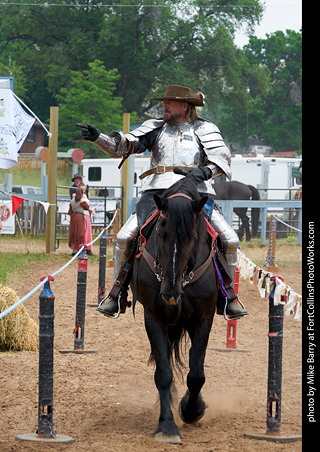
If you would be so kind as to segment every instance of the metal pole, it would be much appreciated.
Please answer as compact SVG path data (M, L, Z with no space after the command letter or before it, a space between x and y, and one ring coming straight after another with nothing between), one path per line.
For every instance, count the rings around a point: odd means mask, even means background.
M254 439L277 442L292 442L303 439L301 435L281 435L281 404L282 370L283 331L283 325L284 309L282 303L274 305L274 293L276 286L276 278L284 279L280 276L273 276L269 279L274 281L274 286L272 291L269 296L269 331L268 335L269 339L268 381L267 398L267 411L266 432L259 434L244 434L246 438ZM282 298L281 302L285 302L285 298Z
M106 231L104 230L100 238L100 245L99 266L99 271L98 292L98 305L106 295L105 278L106 280L106 266L107 244L107 238Z
M283 315L284 311L283 304L274 305L274 301L274 291L269 297L269 331L268 335L269 339L269 350L268 373L267 415L267 433L274 434L279 434L281 427L281 398L282 376L282 360L283 338ZM276 277L271 277L270 280L271 280Z
M88 258L86 252L86 245L81 252L78 257L78 268L77 287L76 310L74 336L74 350L59 350L60 353L74 353L78 354L89 353L94 353L98 350L85 350L84 347L85 316L86 300L87 270Z
M48 276L48 281L45 282L44 287L39 297L39 359L38 400L38 428L36 433L28 433L16 436L14 440L22 441L26 441L69 444L75 441L73 438L66 435L57 435L53 427L53 362L54 340L54 304L55 298L50 287L50 282L55 280L52 276ZM47 277L43 276L39 279L42 281Z
M100 238L99 257L99 265L98 288L98 303L94 304L95 303L88 303L87 305L91 307L97 307L106 296L106 289L105 285L106 275L106 266L107 244L107 237L105 229L104 228L102 234Z
M248 352L251 350L247 349L237 349L236 342L236 340L237 320L233 319L235 320L228 320L227 325L227 327L226 348L220 348L214 349L221 352L229 352L233 351L244 352ZM240 272L238 268L236 266L236 271L234 285L234 290L238 296L239 288Z
M54 302L55 298L50 287L50 281L54 280L53 276L49 276L39 297L40 310L39 317L39 374L38 417L38 427L37 434L46 438L55 437L56 433L53 429L53 353L54 331ZM44 280L46 276L42 276L39 280Z

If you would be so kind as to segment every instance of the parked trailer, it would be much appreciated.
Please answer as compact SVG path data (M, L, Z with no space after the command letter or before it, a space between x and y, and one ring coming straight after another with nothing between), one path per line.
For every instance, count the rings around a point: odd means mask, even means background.
M122 169L117 169L122 159L116 159L108 158L106 159L83 159L81 163L81 172L84 177L84 181L89 187L93 186L106 187L108 188L108 196L111 198L116 198L121 197L121 185ZM131 156L130 159L134 159L134 183L131 195L134 198L139 196L139 189L143 183L139 178L142 173L150 168L150 156Z
M278 199L288 199L288 191L293 187L299 188L298 180L293 176L293 168L299 168L301 158L297 158L267 157L260 155L256 157L237 155L231 159L232 179L256 187L259 191L261 199L275 200Z
M256 156L248 156L236 155L231 160L231 164L232 180L236 180L259 189L261 199L286 199L288 196L288 191L294 186L298 187L298 181L293 175L293 168L298 168L302 158L265 157L262 155ZM84 177L84 181L90 186L97 185L104 187L108 187L110 197L121 197L120 190L112 187L121 186L121 170L117 169L121 159L113 159L85 159L81 162L82 173ZM134 184L132 196L134 198L139 196L139 192L142 182L138 176L150 168L150 156L139 156L129 157L135 159L134 168Z

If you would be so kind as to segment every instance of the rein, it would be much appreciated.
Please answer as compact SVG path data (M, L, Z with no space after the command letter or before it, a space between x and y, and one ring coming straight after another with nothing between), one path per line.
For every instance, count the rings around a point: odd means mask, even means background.
M217 234L205 217L208 232L211 236L212 240L212 245L211 250L208 257L204 263L200 265L197 269L191 270L185 278L182 284L183 288L187 285L197 281L204 273L206 271L215 255L215 247L214 245ZM163 281L163 277L161 268L156 260L145 248L146 244L146 240L141 240L141 243L139 247L139 254L135 257L139 257L142 255L155 275L158 281L161 282ZM176 197L183 197L187 199L192 201L191 197L185 194L181 193L177 193L170 196L167 198L170 199ZM150 219L155 218L155 214L162 218L166 218L162 211L156 211Z
M215 247L213 246L206 261L196 269L189 272L190 273L186 276L182 285L184 288L188 284L195 282L200 278L210 265L211 261L214 257L215 253ZM144 244L141 244L139 248L140 253L144 258L155 275L158 281L161 282L163 281L163 277L159 269L160 268L154 257L147 251Z

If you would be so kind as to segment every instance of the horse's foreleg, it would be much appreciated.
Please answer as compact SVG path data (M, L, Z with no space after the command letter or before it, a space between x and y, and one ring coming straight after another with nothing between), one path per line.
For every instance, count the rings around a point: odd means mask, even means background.
M207 321L196 328L195 328L193 332L189 332L191 338L192 344L189 355L189 366L190 370L187 377L187 384L188 390L180 403L179 410L181 419L186 423L195 423L203 417L206 406L202 398L200 391L205 382L204 363L207 345L212 322Z
M246 234L246 240L247 242L251 240L251 235L250 230L249 219L246 214L245 217L245 225L244 223Z
M178 427L176 426L171 408L170 392L173 379L173 374L170 365L167 352L167 335L166 331L152 314L145 311L145 325L154 358L156 364L156 368L154 377L156 386L158 390L160 399L160 413L158 426L154 434L154 438L157 440L169 443L178 443L181 441L180 434Z

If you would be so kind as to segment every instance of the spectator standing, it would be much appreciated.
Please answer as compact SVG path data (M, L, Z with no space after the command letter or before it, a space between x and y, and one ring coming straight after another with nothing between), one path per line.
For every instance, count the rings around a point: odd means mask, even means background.
M84 183L80 183L73 198L70 203L68 214L70 215L69 246L72 250L72 255L74 255L78 252L80 245L85 244L85 225L86 225L84 212L89 211L94 212L93 210L86 201L86 200L83 196L83 192L85 192L86 187Z
M76 190L79 186L80 183L83 183L83 176L79 173L75 173L72 179L73 184L69 191L70 196L71 200L74 196L76 192ZM86 194L88 198L90 197L89 193L89 189L87 186L86 190Z

